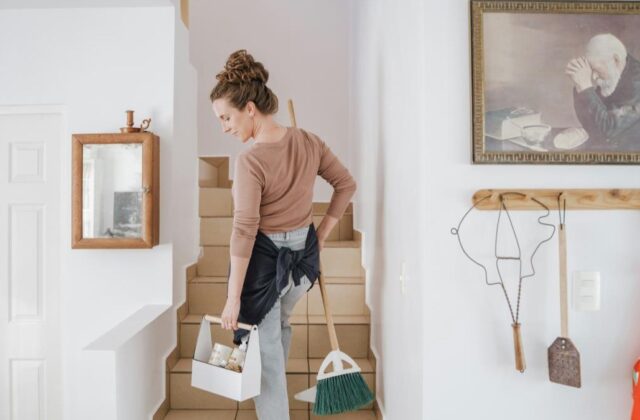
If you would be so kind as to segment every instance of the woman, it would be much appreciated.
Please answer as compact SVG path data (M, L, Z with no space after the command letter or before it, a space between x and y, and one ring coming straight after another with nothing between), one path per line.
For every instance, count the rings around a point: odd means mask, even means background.
M252 324L258 324L262 369L261 394L254 399L258 418L262 420L289 420L289 412L285 370L291 338L290 315L296 303L313 285L319 273L319 252L323 247L327 237L343 214L357 187L353 178L323 141L313 134L301 129L281 126L272 118L278 109L278 99L266 85L269 72L243 49L232 53L223 70L216 77L218 82L210 94L213 110L225 133L230 133L245 143L251 138L255 141L236 158L233 184L234 216L230 247L230 268L227 300L222 315L222 328L235 330L235 343L244 336L237 326L238 320ZM318 174L333 186L334 190L326 215L316 230L312 223L313 185Z

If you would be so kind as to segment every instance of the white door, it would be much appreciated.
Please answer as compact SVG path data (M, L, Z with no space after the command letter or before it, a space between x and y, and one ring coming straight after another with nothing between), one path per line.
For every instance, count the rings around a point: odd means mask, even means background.
M65 115L63 107L49 106L0 107L0 420L60 420L62 410L62 380L59 314L59 272L61 221L59 210L60 200L60 154L65 128Z

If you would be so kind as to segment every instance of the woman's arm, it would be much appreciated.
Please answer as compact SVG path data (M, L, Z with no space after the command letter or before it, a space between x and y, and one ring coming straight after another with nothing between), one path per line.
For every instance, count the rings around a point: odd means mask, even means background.
M250 258L231 256L230 259L230 267L231 265L227 294L227 300L221 316L223 329L229 329L238 330L237 322L240 308L240 302L241 294Z
M323 218L316 231L319 243L319 248L321 252L324 247L326 239L337 223L339 219L335 217L326 214Z
M334 189L328 209L325 216L318 227L317 232L320 248L322 250L326 238L335 226L344 213L350 201L356 190L356 185L355 181L345 166L339 160L325 143L314 134L315 139L320 148L320 161L318 174L330 184Z
M230 269L227 294L227 300L221 317L223 328L237 330L237 321L241 304L240 298L253 247L258 230L260 218L259 213L263 181L257 168L257 162L251 162L249 156L240 154L236 160L235 165L233 190L234 212L233 227L230 244Z

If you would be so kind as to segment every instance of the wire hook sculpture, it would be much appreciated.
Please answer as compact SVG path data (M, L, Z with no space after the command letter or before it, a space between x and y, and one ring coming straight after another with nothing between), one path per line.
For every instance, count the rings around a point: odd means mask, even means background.
M515 192L503 192L499 195L500 207L496 225L494 243L494 252L496 268L498 275L498 281L490 281L486 266L475 259L470 255L464 245L460 236L460 229L464 221L471 211L493 195L488 195L474 203L467 211L460 220L457 227L451 228L451 234L456 236L462 251L466 257L483 270L485 283L490 286L500 285L507 303L512 321L516 359L516 369L523 373L525 369L524 353L522 347L519 318L522 289L522 280L535 276L536 271L533 261L536 254L541 246L552 239L556 230L555 224L544 221L551 213L549 208L543 203L534 197L529 198L545 210L545 214L537 218L537 223L542 226L546 226L552 228L550 236L539 241L531 255L530 260L531 272L523 275L522 264L522 252L514 224L506 204L506 198L510 195L515 195L527 198L526 194ZM519 273L517 295L517 300L515 311L506 289L500 266L502 261L518 261L519 267ZM517 255L499 255L498 251L500 222L504 212L517 246Z

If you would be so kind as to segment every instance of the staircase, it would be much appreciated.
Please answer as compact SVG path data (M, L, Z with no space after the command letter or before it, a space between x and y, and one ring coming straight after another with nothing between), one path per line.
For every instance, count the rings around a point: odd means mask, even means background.
M167 382L166 399L154 416L154 420L248 420L257 419L252 399L241 403L191 387L191 363L202 314L220 314L226 301L228 267L229 263L229 242L232 226L233 205L230 189L229 158L203 157L200 161L200 196L199 211L201 219L200 242L202 253L198 262L187 269L187 300L178 310L178 344L167 360ZM337 333L341 348L359 364L366 382L375 394L375 360L369 348L370 318L365 301L364 272L360 264L361 249L359 233L353 230L353 212L351 204L328 238L321 255ZM330 349L325 317L319 289L316 284L298 303L291 318L293 332L289 359L286 370L289 394L290 416L292 420L313 420L322 418L352 420L373 420L377 418L375 403L358 411L335 416L317 417L311 413L312 405L294 399L293 395L314 385L320 364ZM232 346L232 334L217 325L211 325L214 340ZM328 203L313 203L313 221L317 227L326 211Z

